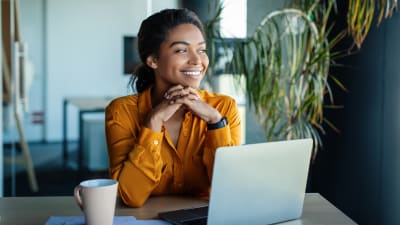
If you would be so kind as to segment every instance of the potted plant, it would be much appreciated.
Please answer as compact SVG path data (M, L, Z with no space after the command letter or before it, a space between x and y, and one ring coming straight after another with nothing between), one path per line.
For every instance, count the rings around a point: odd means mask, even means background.
M310 137L314 140L314 153L322 145L320 134L324 133L323 123L337 130L323 115L323 108L328 105L324 100L327 94L330 101L330 107L334 107L330 83L332 82L344 89L339 80L329 74L329 69L334 63L334 58L348 53L347 48L340 51L333 51L333 47L349 33L353 39L356 45L360 47L369 29L372 17L376 4L380 4L379 23L385 10L389 17L397 5L397 1L375 0L362 1L358 0L350 0L348 14L348 29L332 36L331 31L333 26L329 24L329 18L336 4L335 0L320 1L316 0L291 0L288 5L290 8L275 11L265 17L258 26L255 32L243 40L237 42L227 70L231 73L245 77L244 85L246 90L249 105L254 108L257 117L266 132L268 141L274 140L291 139ZM222 46L226 46L215 24L219 22L219 16L222 8L219 4L211 24L207 23L209 44L211 51L211 69L215 64L215 43L222 40Z
M330 60L330 47L325 35L318 31L314 22L302 10L292 9L283 9L271 13L261 22L254 33L236 47L231 63L231 70L238 74L245 76L247 96L250 104L255 110L256 115L266 132L267 140L273 140L292 139L310 137L314 139L316 146L321 145L318 129L323 132L322 126L324 97L328 89L329 93L328 75Z

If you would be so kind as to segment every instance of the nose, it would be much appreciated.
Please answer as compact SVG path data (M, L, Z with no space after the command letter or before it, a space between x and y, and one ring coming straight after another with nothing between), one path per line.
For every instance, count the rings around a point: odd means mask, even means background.
M198 53L195 51L194 51L190 54L189 63L189 64L194 65L202 64L201 63L201 58L199 54L200 53Z

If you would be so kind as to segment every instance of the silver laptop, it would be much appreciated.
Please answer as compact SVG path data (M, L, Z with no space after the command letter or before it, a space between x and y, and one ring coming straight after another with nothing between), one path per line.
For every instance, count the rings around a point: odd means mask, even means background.
M300 218L302 213L309 166L313 143L312 139L295 140L254 144L218 148L215 158L210 199L208 209L189 209L170 212L159 213L160 218L164 219L174 224L201 224L207 222L208 225L235 224L244 224L261 225L276 223ZM201 215L197 219L191 219L187 213L195 215L198 212L206 212L205 216ZM186 213L182 218L180 212Z

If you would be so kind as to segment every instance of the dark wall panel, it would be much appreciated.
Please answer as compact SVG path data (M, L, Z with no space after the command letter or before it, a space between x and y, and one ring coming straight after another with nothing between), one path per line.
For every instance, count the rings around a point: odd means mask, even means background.
M385 45L385 53L384 57L385 61L384 81L383 118L384 121L382 129L383 140L382 147L382 203L381 212L382 224L400 224L400 144L400 41L400 15L397 13L394 17L387 21L385 28L385 37L384 41Z
M327 117L331 115L334 123L339 125L340 135L330 132L324 138L326 147L319 155L313 172L313 190L319 192L325 196L359 224L381 224L385 225L394 224L400 224L399 216L400 206L399 200L400 186L400 159L399 155L400 145L400 31L400 16L397 12L392 19L386 21L378 28L375 22L369 34L360 51L355 55L347 57L340 62L351 68L343 68L337 71L350 92L339 94L340 104L345 105L341 112L328 112Z

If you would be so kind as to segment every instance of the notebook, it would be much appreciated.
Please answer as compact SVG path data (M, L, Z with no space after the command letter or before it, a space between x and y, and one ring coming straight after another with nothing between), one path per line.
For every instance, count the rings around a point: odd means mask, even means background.
M276 223L300 218L302 213L309 166L313 144L312 138L286 141L273 142L218 148L215 157L209 206L205 208L185 209L159 213L160 218L176 225L191 224L205 224L212 225L231 224L244 224L261 225Z

